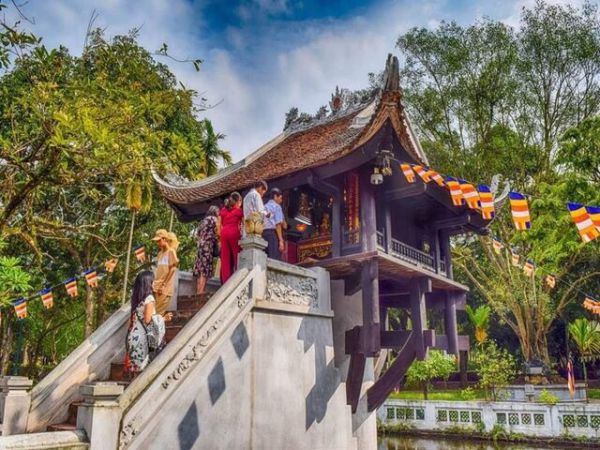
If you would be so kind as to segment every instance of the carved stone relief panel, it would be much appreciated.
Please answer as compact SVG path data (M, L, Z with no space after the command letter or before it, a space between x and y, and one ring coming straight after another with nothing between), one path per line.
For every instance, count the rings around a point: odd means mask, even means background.
M308 306L312 308L318 308L318 299L317 280L311 277L305 277L279 271L269 270L267 274L266 300L271 302L295 305Z

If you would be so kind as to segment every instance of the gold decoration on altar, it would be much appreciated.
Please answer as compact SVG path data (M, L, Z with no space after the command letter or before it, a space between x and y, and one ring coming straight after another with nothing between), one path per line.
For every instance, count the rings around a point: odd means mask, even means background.
M323 259L330 255L332 250L332 240L330 235L326 235L305 240L298 243L298 261L302 262L309 258Z

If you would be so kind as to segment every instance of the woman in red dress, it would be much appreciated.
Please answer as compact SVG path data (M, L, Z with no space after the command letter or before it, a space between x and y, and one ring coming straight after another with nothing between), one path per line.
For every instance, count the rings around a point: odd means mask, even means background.
M219 217L220 221L221 263L221 282L224 284L237 268L238 255L240 251L239 242L241 238L241 224L243 219L242 204L242 198L239 193L233 192L225 202L225 206L220 211Z

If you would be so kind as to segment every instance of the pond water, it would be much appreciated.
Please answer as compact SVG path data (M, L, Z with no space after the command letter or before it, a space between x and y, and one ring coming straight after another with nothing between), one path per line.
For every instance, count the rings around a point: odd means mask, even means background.
M494 443L496 444L480 441L454 440L432 439L428 439L413 437L403 437L379 437L378 450L553 450L558 447L539 447L528 444Z

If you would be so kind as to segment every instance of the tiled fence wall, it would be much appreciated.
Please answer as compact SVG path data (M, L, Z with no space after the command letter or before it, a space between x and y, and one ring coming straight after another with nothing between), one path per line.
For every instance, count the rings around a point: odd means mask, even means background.
M489 431L496 426L501 426L508 432L520 433L538 436L553 437L569 434L577 436L600 437L600 404L570 404L548 405L531 403L507 402L466 402L388 400L378 411L378 419L385 424L402 424L424 430L440 430L451 427L461 427Z

